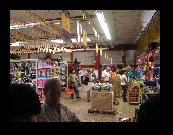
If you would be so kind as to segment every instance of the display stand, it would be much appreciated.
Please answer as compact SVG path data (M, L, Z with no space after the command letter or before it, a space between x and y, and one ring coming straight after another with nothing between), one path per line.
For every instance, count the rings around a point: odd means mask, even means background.
M132 87L129 91L129 104L139 104L141 102L142 98L143 86L143 82L141 81L133 80L132 83Z
M59 62L57 67L59 68L59 76L60 82L63 88L67 88L68 90L68 63L60 62Z
M37 91L37 60L35 59L21 59L19 60L10 60L10 76L12 80L12 83L22 83L30 85L32 87Z
M111 92L107 91L103 91L99 92L96 90L92 90L91 93L91 109L88 109L88 113L96 112L101 113L109 113L116 114L116 111L114 111L113 104L113 96L114 92L112 90Z
M88 109L88 113L95 113L93 112L100 113L104 113L117 114L117 112L114 107L113 105L114 97L114 86L111 85L113 84L106 83L108 84L102 83L103 84L99 83L96 83L93 88L93 90L91 90L91 109Z
M41 102L44 101L44 96L43 92L44 84L47 80L48 79L53 78L57 78L59 80L62 87L63 88L68 88L68 63L58 62L53 61L49 60L38 60L37 65L38 63L38 69L37 73L38 77L37 76L38 80L38 94L39 92Z

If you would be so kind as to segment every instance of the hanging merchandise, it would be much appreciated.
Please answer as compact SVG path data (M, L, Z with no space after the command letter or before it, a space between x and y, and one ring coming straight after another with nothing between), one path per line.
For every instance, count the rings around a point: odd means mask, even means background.
M67 79L68 69L68 64L66 63L60 62L49 60L39 60L38 63L38 89L40 90L44 88L44 83L45 83L47 79L53 78L57 78L60 82L62 86L63 87L67 88L67 83L68 77Z
M27 84L34 88L36 91L37 89L37 65L36 67L37 60L35 59L22 59L20 60L10 60L10 77L11 83L15 83L19 84L22 83Z
M59 80L63 88L68 88L68 63L59 62L58 64L59 68Z
M63 59L61 55L58 57L58 62L63 62Z

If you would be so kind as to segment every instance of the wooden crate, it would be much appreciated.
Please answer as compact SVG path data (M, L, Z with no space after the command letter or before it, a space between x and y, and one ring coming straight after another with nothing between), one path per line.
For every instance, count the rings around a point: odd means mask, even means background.
M104 91L106 92L102 91L103 92L93 91L92 89L91 94L91 109L94 110L102 110L107 111L111 111L115 110L113 108L113 96L114 92L112 92Z

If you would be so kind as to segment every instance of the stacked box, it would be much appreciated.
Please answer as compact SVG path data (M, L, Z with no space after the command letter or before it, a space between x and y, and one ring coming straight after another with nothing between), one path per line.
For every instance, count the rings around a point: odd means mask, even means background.
M91 109L105 110L109 110L113 111L113 92L101 92L93 91L92 89L91 94L91 99L92 97L91 104Z

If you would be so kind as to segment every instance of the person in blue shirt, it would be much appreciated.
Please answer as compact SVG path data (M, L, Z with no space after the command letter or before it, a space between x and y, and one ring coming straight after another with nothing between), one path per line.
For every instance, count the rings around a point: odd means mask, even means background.
M94 74L94 70L92 70L92 76L94 80L92 81L95 83L97 83L97 78L95 72Z
M141 80L140 79L142 76L142 69L140 65L138 65L138 66L135 70L135 76L137 80Z

